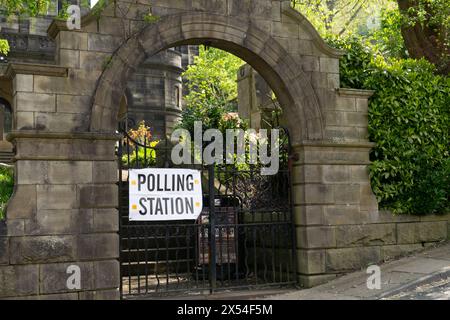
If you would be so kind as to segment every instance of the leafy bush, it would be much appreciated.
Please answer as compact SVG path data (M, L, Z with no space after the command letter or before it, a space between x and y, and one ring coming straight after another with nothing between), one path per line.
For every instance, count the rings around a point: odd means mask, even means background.
M152 136L150 127L146 126L145 121L141 121L137 129L130 129L128 132L128 136L131 138L125 137L123 143L126 153L122 157L122 164L126 167L134 167L138 164L143 167L148 166L154 165L156 162L156 148L161 141L152 141Z
M11 168L5 167L0 165L0 220L3 220L5 217L5 211L6 205L11 196L13 192L14 181L13 172Z
M450 78L436 75L434 66L424 60L396 59L385 59L371 47L363 44L359 39L349 39L345 40L332 40L333 44L347 51L341 65L342 85L348 87L376 90L370 101L369 114L369 137L378 144L371 153L372 164L370 168L372 187L382 207L390 209L397 213L429 214L434 213L442 213L449 210L450 184L450 162L449 158L450 124Z

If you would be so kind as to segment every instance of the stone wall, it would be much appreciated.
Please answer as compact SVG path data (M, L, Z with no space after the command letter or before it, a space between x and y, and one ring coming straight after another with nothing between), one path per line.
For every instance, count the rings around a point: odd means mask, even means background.
M315 212L314 223L311 219L307 229L304 224L305 216L301 211L297 211L297 235L299 239L298 258L299 281L301 286L310 287L331 280L344 273L365 268L372 264L379 264L385 261L412 253L442 241L450 240L450 215L415 216L411 215L394 215L390 212L383 211L369 216L361 216L353 210L340 209L335 206L330 206L322 212ZM331 220L329 218L329 211L340 212L340 214ZM302 243L315 243L314 247L303 248Z

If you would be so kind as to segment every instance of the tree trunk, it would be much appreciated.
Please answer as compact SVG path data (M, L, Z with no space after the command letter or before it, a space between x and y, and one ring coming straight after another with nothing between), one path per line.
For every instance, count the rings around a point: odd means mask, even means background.
M442 34L440 34L439 30L432 30L426 22L423 26L417 22L414 26L408 26L404 25L402 28L402 35L404 39L406 47L409 53L410 57L417 59L424 58L430 62L437 66L439 72L448 75L450 72L450 64L444 62L445 58L443 57L450 55L449 49L444 46L444 39L442 39ZM416 0L397 0L400 10L403 14L407 14L408 9L417 5Z

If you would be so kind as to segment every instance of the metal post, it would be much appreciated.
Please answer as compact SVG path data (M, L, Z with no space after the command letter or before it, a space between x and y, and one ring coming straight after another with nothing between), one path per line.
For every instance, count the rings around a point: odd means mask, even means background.
M208 169L209 175L208 173L209 179L209 220L210 228L209 232L210 248L209 270L210 284L210 292L213 293L216 287L217 274L216 273L216 248L215 215L215 187L214 183L215 177L215 170L214 165L210 165Z
M119 226L119 264L120 286L119 290L120 294L120 299L123 299L123 290L122 267L122 241L124 229L123 231L122 226L122 218L123 202L123 198L122 200L124 190L122 173L123 169L122 159L123 153L122 139L120 139L118 143L117 158L118 162L119 174L118 188L119 190L118 197L119 195L118 204ZM119 127L119 132L121 132L120 129Z

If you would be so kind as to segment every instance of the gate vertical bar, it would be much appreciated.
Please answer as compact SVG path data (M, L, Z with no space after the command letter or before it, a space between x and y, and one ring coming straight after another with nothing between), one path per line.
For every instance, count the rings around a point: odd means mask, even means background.
M118 207L119 223L119 263L120 289L119 291L120 295L120 299L123 299L123 287L122 268L121 264L122 264L122 245L123 230L122 225L123 199L124 190L122 178L123 179L122 173L123 167L122 161L123 151L122 138L118 144L118 149L117 153L118 159L119 177L118 186L119 190L118 195L119 196L118 203L119 209Z
M208 167L209 185L209 217L210 229L209 233L210 247L209 271L210 283L210 292L213 293L216 288L217 275L216 264L216 244L215 221L215 187L214 183L215 179L215 172L214 163Z

